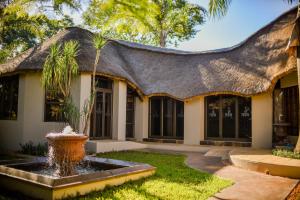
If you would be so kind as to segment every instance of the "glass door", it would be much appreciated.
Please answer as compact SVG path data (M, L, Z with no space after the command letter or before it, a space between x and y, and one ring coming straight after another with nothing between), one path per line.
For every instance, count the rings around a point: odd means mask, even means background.
M220 97L218 96L210 96L212 97L207 97L207 108L206 113L207 127L206 125L207 131L207 137L213 137L211 138L219 137L220 135Z
M135 116L134 118L135 111L134 106L135 108L135 92L132 88L128 87L127 90L127 96L126 113L126 138L134 138L134 134Z
M91 139L102 139L111 138L111 133L112 113L112 95L111 91L104 91L98 90L96 93L94 108L93 114L92 115L91 126L90 135Z
M236 128L236 98L232 96L223 96L222 104L223 104L222 112L223 118L222 129L223 137L226 138L235 138Z

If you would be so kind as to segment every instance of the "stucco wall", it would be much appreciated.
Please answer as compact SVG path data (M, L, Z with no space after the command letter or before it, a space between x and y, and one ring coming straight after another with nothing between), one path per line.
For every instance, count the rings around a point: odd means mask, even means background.
M17 120L0 120L0 149L4 149L13 150L19 148L19 143L22 143L22 134L24 114L24 104L22 103L18 103L18 107ZM24 102L25 81L25 75L20 75L19 78L19 85L18 92L19 90L18 97L18 102Z
M20 75L19 84L18 111L18 116L16 121L10 120L0 120L0 136L1 140L0 142L1 148L12 150L17 150L20 143L26 143L30 141L35 143L42 142L46 142L45 136L48 132L55 131L60 131L64 127L64 123L50 122L44 122L45 92L41 84L41 73L28 73ZM75 105L82 107L84 101L89 94L90 88L90 75L81 75L73 81L72 86L72 94ZM84 90L80 89L84 86Z
M126 111L127 91L127 85L126 83L122 81L114 80L113 87L113 121L112 134L112 138L118 140L125 140L126 138Z
M195 98L184 103L184 144L198 145L200 144L200 140L204 140L204 98L202 95L201 97Z
M255 148L271 148L272 146L272 114L273 108L272 103L273 103L272 99L272 95L268 93L265 93L260 95L254 96L252 98L252 147Z
M145 138L148 138L148 122L149 99L146 97L142 100L137 97L135 99L135 137L137 141L142 141L144 137Z
M23 101L24 107L23 134L22 142L25 143L29 141L33 141L35 143L46 141L45 136L48 132L57 131L61 130L63 127L63 123L49 122L44 122L44 116L45 96L45 92L41 84L41 73L27 73L25 76L25 88L24 103ZM23 102L19 102L20 105Z

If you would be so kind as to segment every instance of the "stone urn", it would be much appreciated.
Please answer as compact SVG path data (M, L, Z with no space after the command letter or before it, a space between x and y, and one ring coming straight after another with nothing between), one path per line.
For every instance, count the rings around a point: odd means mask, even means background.
M51 165L54 165L58 168L56 173L60 176L70 176L76 174L75 166L79 164L80 161L82 161L85 155L85 150L84 146L88 138L88 136L81 134L50 133L46 135L49 147L49 161Z

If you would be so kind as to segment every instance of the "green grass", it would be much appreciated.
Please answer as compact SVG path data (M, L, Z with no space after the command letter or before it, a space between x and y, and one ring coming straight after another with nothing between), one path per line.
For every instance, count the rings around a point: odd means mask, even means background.
M129 151L131 152L117 152L101 154L97 155L100 157L110 158L136 162L148 163L157 168L156 174L148 178L132 182L129 182L117 187L108 188L103 191L90 193L90 194L82 197L78 197L75 199L96 199L127 200L132 199L136 200L149 199L165 199L174 200L180 199L184 200L191 199L198 199L196 200L206 199L226 187L232 185L232 181L221 179L213 175L190 168L184 164L185 156L181 155L175 155L139 152Z
M293 152L293 151L281 149L274 149L273 151L272 149L272 154L276 156L284 157L289 158L296 159L300 159L300 154L298 153Z

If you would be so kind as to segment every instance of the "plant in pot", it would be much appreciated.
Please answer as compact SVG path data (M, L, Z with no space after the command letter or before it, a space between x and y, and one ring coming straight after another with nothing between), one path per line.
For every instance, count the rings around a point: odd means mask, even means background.
M94 104L95 82L96 69L100 55L100 50L105 43L105 41L102 37L97 35L94 39L94 43L97 51L94 65L92 81L92 91L90 97L85 104L82 115L84 125L82 134L78 133L80 119L81 115L79 109L73 104L71 93L71 85L72 81L78 74L78 64L76 60L79 50L79 45L77 41L70 40L70 41L64 43L63 46L59 44L55 44L50 47L50 52L44 64L42 76L42 83L45 90L53 92L54 94L60 94L63 98L62 111L64 119L67 125L62 132L54 133L48 133L46 136L49 146L49 158L50 164L55 165L57 169L56 173L60 176L68 176L76 174L75 166L84 158L85 154L84 146L88 138L87 133L90 118Z

